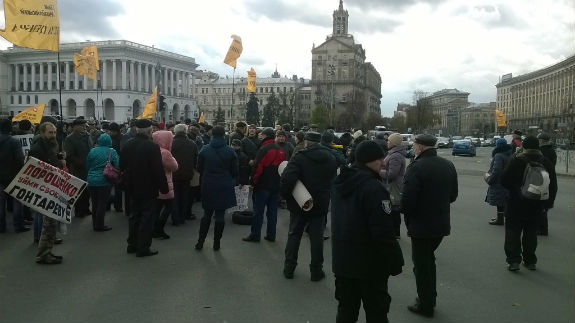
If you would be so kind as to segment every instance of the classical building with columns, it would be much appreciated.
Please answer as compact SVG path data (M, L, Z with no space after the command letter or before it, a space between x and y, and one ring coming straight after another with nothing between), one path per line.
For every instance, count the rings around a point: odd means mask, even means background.
M468 97L470 93L458 90L459 89L443 89L425 97L429 101L435 118L435 122L432 128L437 132L441 131L443 135L461 135L461 110L469 105Z
M531 129L535 131L539 129L549 132L559 132L568 130L573 133L574 124L575 72L575 54L562 61L539 70L515 77L510 74L503 75L496 86L497 92L496 107L506 115L508 131L519 129L525 132Z
M198 110L193 94L194 74L198 65L193 58L125 40L104 41L60 44L60 71L58 71L58 53L34 50L18 47L11 47L0 52L0 114L14 115L33 105L46 104L45 115L60 115L60 102L62 106L63 119L83 116L87 119L104 120L124 122L140 115L147 100L157 83L161 95L165 96L166 108L156 113L159 120L175 122L187 118L198 118ZM87 46L97 46L100 64L97 82L77 74L74 69L73 56ZM60 98L58 80L62 89Z
M224 112L226 123L234 123L245 119L247 104L250 94L246 89L247 77L238 77L234 79L227 77L221 77L216 73L208 71L201 71L196 74L194 89L194 94L197 99L197 105L204 114L207 122L211 124L215 121L216 113L219 107ZM263 109L272 93L280 99L280 105L293 110L294 124L306 124L310 113L309 90L309 81L295 75L290 78L281 75L276 71L269 77L256 77L256 91L255 95L259 104L260 116L263 116Z

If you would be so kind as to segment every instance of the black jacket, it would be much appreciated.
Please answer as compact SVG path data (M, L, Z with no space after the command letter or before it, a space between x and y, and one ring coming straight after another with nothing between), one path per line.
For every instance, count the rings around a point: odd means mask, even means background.
M186 134L175 134L172 145L171 153L178 163L178 167L177 171L173 173L173 181L182 181L191 180L193 177L198 155L198 150L196 145L193 141L188 138Z
M250 183L249 179L251 172L251 168L249 164L249 157L241 150L235 152L238 158L239 170L238 176L236 180L236 184L239 185L249 185Z
M164 194L169 193L169 189L162 162L162 158L159 146L152 141L147 136L138 134L131 140L126 143L121 152L120 159L120 168L123 174L122 177L124 188L131 193L134 200L143 200L156 199L159 191Z
M63 168L63 164L62 160L58 159L57 151L59 146L51 146L47 143L43 137L37 136L33 142L33 143L28 154L29 157L33 157L41 161L43 161L51 165L61 169Z
M540 150L544 157L546 157L551 162L553 166L555 166L557 161L557 155L555 149L552 144L546 144L540 146Z
M391 265L404 265L400 247L395 238L388 192L384 189L378 174L362 166L354 166L350 168L344 166L334 183L331 215L332 237L332 269L335 275L350 278L361 279L388 274L392 271ZM384 204L389 202L389 208Z
M458 182L456 169L451 162L438 156L436 149L428 149L420 154L408 167L404 179L403 191L401 203L408 232L413 237L442 237L450 234L450 204L454 202L458 195Z
M298 213L303 212L310 215L324 216L328 212L331 188L337 173L338 164L330 149L318 144L314 144L304 149L299 151L289 162L281 176L281 187L280 192L282 197L286 199L288 208L291 212ZM300 180L312 196L314 207L308 212L304 212L299 206L293 197L292 192L296 184L297 180Z
M547 158L545 158L539 150L533 150L529 149L512 157L501 175L501 182L503 186L509 190L509 198L506 211L506 216L534 220L541 214L543 208L552 208L555 200L557 189L557 180L555 168ZM524 199L521 194L521 188L523 181L524 172L527 165L528 161L538 161L543 165L549 174L550 179L549 190L549 199L546 201L539 201Z
M7 134L0 134L0 184L5 187L13 180L24 164L24 156L20 142L16 139Z
M92 141L87 133L74 133L74 132L66 137L63 144L63 148L66 152L66 156L67 166L71 174L85 180L87 175L86 161L88 154L93 146Z

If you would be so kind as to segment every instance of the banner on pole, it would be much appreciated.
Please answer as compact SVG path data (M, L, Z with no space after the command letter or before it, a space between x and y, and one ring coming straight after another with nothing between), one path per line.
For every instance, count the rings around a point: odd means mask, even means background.
M45 110L45 104L41 104L39 105L30 107L17 114L17 115L12 118L12 122L20 121L24 120L28 120L33 124L40 124Z
M240 56L243 50L243 48L242 41L240 37L236 35L232 35L231 38L233 38L232 44L231 44L229 49L224 60L224 63L234 68L235 69L237 64L237 60Z
M11 136L14 138L20 141L23 153L25 158L29 157L28 156L29 151L32 144L32 141L34 137L34 134L27 134L23 135L17 135Z
M21 203L44 215L63 223L71 224L71 215L72 209L78 197L86 187L87 183L80 179L71 175L63 170L46 163L35 158L31 157L27 161L14 179L6 188L5 192Z
M149 97L142 113L142 115L138 116L137 119L152 119L154 116L156 112L157 100L157 96L158 90L157 86L156 86L151 96Z
M500 127L505 127L506 125L506 118L502 111L496 109L495 112L496 112L496 116L497 126Z
M246 88L250 93L255 93L256 91L256 73L254 69L252 67L251 70L247 72L248 74L248 76Z

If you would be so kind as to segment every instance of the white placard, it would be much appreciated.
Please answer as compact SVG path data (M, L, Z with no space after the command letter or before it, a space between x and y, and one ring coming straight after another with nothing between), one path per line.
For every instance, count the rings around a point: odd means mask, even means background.
M235 192L237 205L233 207L228 209L227 208L227 213L231 213L237 211L244 211L248 209L249 209L249 196L250 186L248 185L243 185L242 187L238 186L235 186Z
M35 158L31 157L24 165L14 179L4 191L10 195L18 201L40 213L63 223L71 223L71 215L73 206L79 196L86 187L87 183L80 179L71 175L63 170L46 163Z
M34 136L33 134L26 134L24 135L17 135L11 136L19 141L20 141L22 148L23 153L25 158L27 158Z

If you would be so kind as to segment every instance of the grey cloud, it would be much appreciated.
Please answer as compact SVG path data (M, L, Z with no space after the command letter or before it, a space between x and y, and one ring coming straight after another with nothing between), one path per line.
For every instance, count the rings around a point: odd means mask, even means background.
M456 16L464 16L473 17L473 11L486 13L490 18L482 20L477 19L479 23L483 24L487 28L521 28L528 25L526 21L522 17L518 16L515 10L509 6L504 4L498 5L484 5L469 7L465 6L457 7L451 13Z
M265 60L261 58L255 57L245 57L247 58L242 58L242 63L244 63L248 65L261 65L265 64Z
M64 38L79 38L83 40L87 39L96 38L108 39L118 37L119 33L114 29L113 25L109 22L108 18L120 15L124 13L124 8L117 2L110 0L74 0L70 1L60 1L58 9L61 23L61 31Z
M381 9L388 10L394 12L402 11L407 8L419 3L425 3L435 7L449 0L384 0L386 1L378 0L344 0L344 8L347 6L357 7L363 11L366 11L374 9Z
M266 17L273 21L296 21L307 24L324 27L331 25L331 14L318 13L305 6L298 6L281 2L282 1L258 0L247 0L245 4L248 14L251 19L256 20L262 17Z

